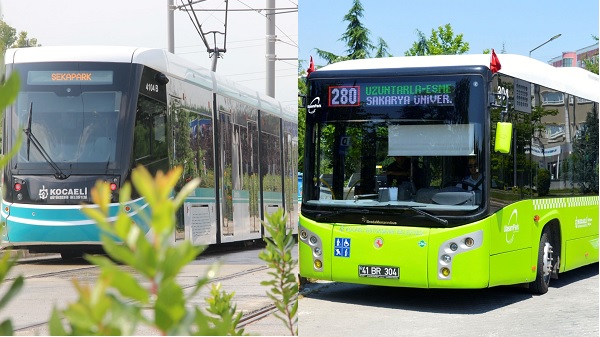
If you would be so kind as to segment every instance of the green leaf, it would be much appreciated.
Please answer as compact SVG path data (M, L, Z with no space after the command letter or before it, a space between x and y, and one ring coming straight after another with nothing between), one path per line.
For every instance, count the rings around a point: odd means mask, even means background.
M20 80L19 76L17 72L13 72L8 79L0 89L0 109L4 110L4 108L10 105L16 98L18 94L20 87Z
M135 187L140 194L140 195L144 196L151 207L157 206L157 191L154 187L154 180L150 174L144 166L140 165L132 172L132 182Z
M12 323L10 320L6 320L1 323L0 324L0 334L3 336L12 336L14 333L13 326L12 328Z
M130 274L121 270L116 267L111 268L103 268L103 273L112 273L116 280L119 280L116 282L112 282L112 286L116 288L124 297L138 301L144 304L149 302L150 294L147 289L141 286L135 278Z
M183 187L179 192L174 200L173 204L174 204L175 208L180 208L183 203L185 199L188 195L189 196L194 189L197 188L200 183L200 178L194 178L183 186Z
M179 322L185 315L185 302L183 289L173 281L165 281L160 286L155 305L156 325L164 331L168 330Z
M166 250L165 259L161 264L161 268L163 272L165 278L171 278L176 276L181 270L185 266L196 258L204 248L200 247L194 247L190 241L185 241L173 247L168 247Z
M49 326L50 334L53 336L63 336L68 335L68 334L64 328L62 322L59 312L55 307L52 311L51 316L49 322Z

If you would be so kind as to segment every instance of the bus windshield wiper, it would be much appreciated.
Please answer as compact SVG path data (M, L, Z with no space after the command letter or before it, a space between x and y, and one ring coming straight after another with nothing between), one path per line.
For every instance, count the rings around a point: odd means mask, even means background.
M444 225L448 225L448 221L428 212L416 207L404 207L401 209L411 210L426 217L439 223Z
M23 130L27 137L27 160L29 160L30 152L30 144L33 143L34 147L39 151L42 156L50 166L54 169L55 173L54 175L56 179L62 180L68 178L60 169L57 165L51 158L41 144L37 139L32 132L31 128L32 120L32 110L33 102L31 102L29 112L28 119L27 128Z
M366 214L370 213L370 211L366 209L356 209L348 208L346 209L337 210L333 211L329 211L315 212L316 213L315 217L320 220L321 220L337 215L345 213L360 214Z

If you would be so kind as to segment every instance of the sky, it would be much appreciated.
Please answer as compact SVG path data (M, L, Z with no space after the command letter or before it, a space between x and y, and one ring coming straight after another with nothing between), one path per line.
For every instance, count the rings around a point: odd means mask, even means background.
M0 0L0 10L4 21L18 31L26 31L29 38L37 38L39 44L46 46L71 45L110 45L147 47L168 49L167 0L104 0L100 1L82 0ZM217 63L217 72L238 83L264 93L266 89L266 21L264 11L232 11L236 9L263 9L266 5L266 0L229 0L229 14L227 20L227 51ZM281 101L283 105L292 108L297 108L297 46L298 36L297 11L291 10L287 13L277 14L275 19L277 40L275 49L277 58L292 59L276 61L275 82L275 98ZM175 53L211 70L212 62L206 49L187 12L176 9L174 13ZM196 14L204 32L215 31L224 32L225 13L214 9L225 9L224 0L206 0L193 6L197 9L206 9ZM276 0L276 8L297 8L298 0ZM181 5L183 0L174 0L175 5ZM223 40L218 40L219 49L223 47ZM209 41L213 41L210 34Z
M544 62L560 56L563 52L574 51L593 45L597 42L592 36L599 36L599 0L582 0L573 2L555 1L506 0L502 1L461 0L452 1L440 0L401 1L395 0L360 0L364 10L362 21L363 25L370 30L370 39L375 42L380 37L388 43L390 53L396 56L402 56L418 38L417 30L422 31L428 39L431 35L432 30L450 23L455 35L463 34L463 40L469 43L469 54L482 53L484 49L494 49L498 55L501 52L528 56L529 52L558 34L563 35L532 52L531 57ZM345 42L339 40L346 30L348 23L342 19L349 12L354 0L325 1L321 0L300 0L299 13L299 45L298 56L305 70L308 66L308 60L312 55L316 66L325 65L325 61L317 57L315 47L338 55L347 55Z

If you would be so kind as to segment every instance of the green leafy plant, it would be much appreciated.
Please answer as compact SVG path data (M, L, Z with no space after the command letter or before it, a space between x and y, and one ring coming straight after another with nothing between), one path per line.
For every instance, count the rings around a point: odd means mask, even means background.
M80 298L63 310L54 309L50 321L51 335L131 335L141 326L148 327L165 335L242 335L245 330L236 328L242 313L236 313L236 308L231 302L233 295L222 291L219 286L213 286L206 311L199 308L185 305L208 283L210 271L198 279L191 292L186 294L175 278L183 268L203 251L203 247L193 246L189 240L173 246L170 242L176 225L175 212L182 204L185 198L199 183L199 179L194 179L187 183L173 199L172 192L182 173L182 168L178 167L165 174L159 172L154 179L145 168L141 166L132 171L132 183L148 203L149 207L138 211L151 230L151 235L147 236L140 226L132 221L122 209L113 224L107 221L110 190L106 183L98 182L92 192L92 198L99 208L90 208L83 210L91 219L95 220L102 231L102 244L108 256L86 256L87 261L101 267L101 273L94 286L85 286L73 281ZM120 193L120 201L122 205L131 198L131 186L125 183ZM115 261L133 268L136 274L125 272ZM62 323L61 319L66 319L66 328Z
M537 187L538 195L541 196L547 196L549 193L551 182L550 172L546 169L538 169L537 176Z
M0 111L2 111L15 100L18 94L20 83L19 77L17 73L13 73L5 83L0 88ZM0 297L0 310L4 308L18 293L22 289L24 282L23 276L19 275L15 279ZM0 259L0 283L3 283L16 262L16 258L5 252ZM17 138L15 146L7 153L0 157L0 169L4 169L11 157L15 155L19 150L22 139L22 133ZM12 335L14 331L11 319L6 319L0 323L0 335ZM4 235L4 224L2 224L2 235Z
M286 225L287 219L284 215L284 209L279 209L275 212L266 216L267 220L263 224L270 237L265 237L266 247L260 254L259 258L266 262L271 269L268 273L272 276L271 280L263 281L260 284L271 288L266 294L273 300L278 311L274 315L284 323L292 335L297 335L298 283L294 272L297 262L292 256L292 252L295 245L295 241L291 232L286 232Z

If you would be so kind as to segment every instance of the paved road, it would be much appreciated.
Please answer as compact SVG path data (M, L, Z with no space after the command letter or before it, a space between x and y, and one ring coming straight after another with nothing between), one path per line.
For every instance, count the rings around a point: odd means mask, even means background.
M541 296L533 296L521 287L500 287L478 290L433 290L379 287L337 283L333 282L312 284L303 289L299 305L299 336L416 336L421 337L478 336L599 336L599 289L598 263L563 274L556 280L552 280L549 292Z
M54 306L61 307L78 299L71 280L76 279L83 284L95 282L100 271L95 267L82 260L75 260L65 264L57 255L54 260L42 261L33 260L17 265L10 276L23 275L27 278L23 289L0 313L0 321L10 317L16 330L15 335L47 335L49 332L46 323ZM204 275L213 263L220 263L220 267L215 278L226 292L235 292L233 299L238 309L244 313L255 312L270 306L273 302L265 295L267 288L259 282L272 278L267 274L269 270L264 262L257 257L262 248L253 248L240 251L203 254L187 266L177 278L180 285L193 285L200 275ZM245 332L255 335L276 336L291 335L283 323L271 314L267 314L245 326ZM206 287L188 304L205 307L205 298L209 296L210 287ZM142 328L136 331L136 335L158 335L158 331ZM1 294L6 285L2 284L0 288Z

